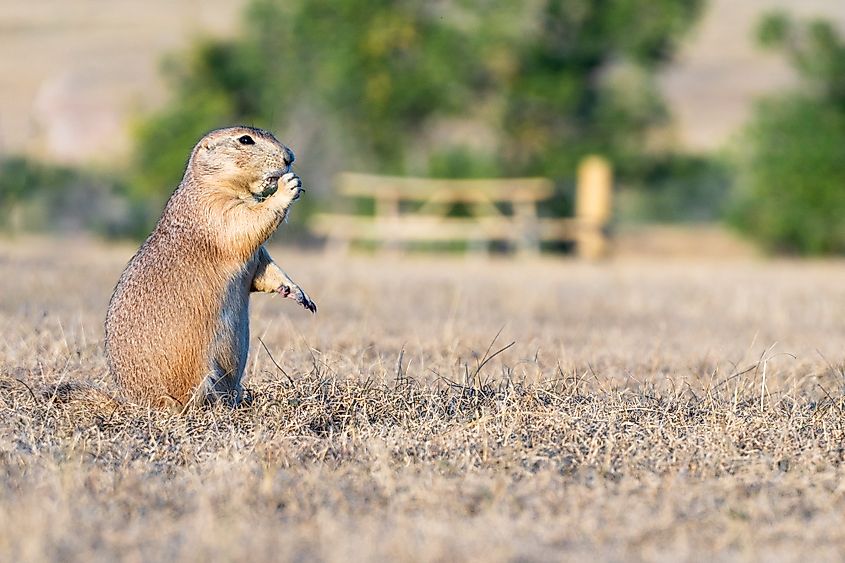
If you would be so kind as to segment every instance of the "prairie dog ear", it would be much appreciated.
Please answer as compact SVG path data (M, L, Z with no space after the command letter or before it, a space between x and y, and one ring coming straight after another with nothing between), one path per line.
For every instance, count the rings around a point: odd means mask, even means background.
M214 150L219 144L219 142L215 142L212 138L205 138L201 143L201 148L205 150L210 151Z

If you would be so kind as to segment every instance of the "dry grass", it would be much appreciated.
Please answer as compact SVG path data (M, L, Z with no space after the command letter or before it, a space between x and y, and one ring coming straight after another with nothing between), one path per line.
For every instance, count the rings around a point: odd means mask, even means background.
M222 408L177 415L150 412L109 400L101 344L101 322L109 292L131 249L72 243L58 248L42 243L0 245L0 560L393 560L724 559L838 559L845 547L843 360L845 356L845 263L674 263L620 262L594 266L552 259L527 263L424 259L395 261L359 257L342 261L275 250L276 256L319 302L320 314L313 319L290 303L260 295L254 300L252 357L248 370L255 404L233 412ZM285 373L278 369L258 341L259 336Z

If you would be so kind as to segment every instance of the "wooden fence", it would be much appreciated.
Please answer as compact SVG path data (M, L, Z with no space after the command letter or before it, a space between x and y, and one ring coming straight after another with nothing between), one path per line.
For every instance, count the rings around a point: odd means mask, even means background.
M574 218L548 218L539 216L538 207L554 194L551 180L540 178L518 178L471 180L451 180L384 176L344 173L337 178L337 195L349 198L367 198L375 202L373 215L330 213L319 214L312 217L311 227L314 232L327 238L327 247L345 251L353 241L370 241L387 248L400 248L410 242L467 241L472 249L486 250L492 241L504 241L522 254L537 254L543 241L573 241L579 256L594 259L605 255L608 250L607 226L611 217L612 195L612 175L610 166L601 157L588 157L579 165ZM465 210L464 216L451 216L450 212L458 205Z

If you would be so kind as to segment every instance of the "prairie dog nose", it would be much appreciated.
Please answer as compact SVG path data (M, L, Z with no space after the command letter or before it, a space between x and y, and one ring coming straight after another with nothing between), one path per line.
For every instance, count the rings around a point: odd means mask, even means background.
M295 159L295 155L293 151L289 148L285 146L283 152L284 154L283 159L285 166L290 166L294 163Z

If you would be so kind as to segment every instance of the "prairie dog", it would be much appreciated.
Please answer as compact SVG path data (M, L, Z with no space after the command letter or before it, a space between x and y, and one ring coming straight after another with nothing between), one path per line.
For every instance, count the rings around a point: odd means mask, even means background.
M241 383L249 347L249 292L277 293L294 300L313 313L317 308L308 295L279 268L262 245L285 218L291 205L303 192L301 179L291 171L295 154L267 131L243 126L214 130L203 137L193 149L181 183L169 199L154 230L126 266L111 297L105 323L105 345L110 374L130 399L153 406L185 405L190 401L223 401L235 407L245 396Z

